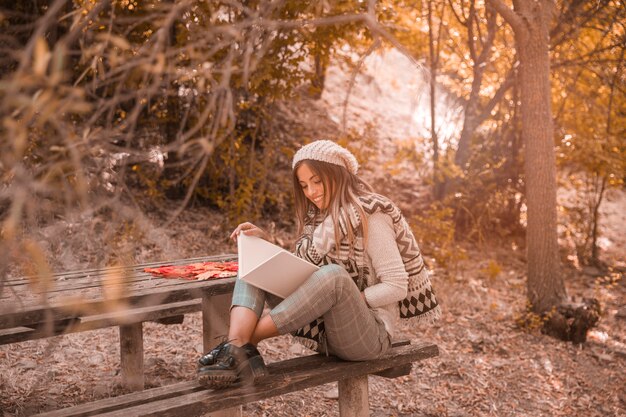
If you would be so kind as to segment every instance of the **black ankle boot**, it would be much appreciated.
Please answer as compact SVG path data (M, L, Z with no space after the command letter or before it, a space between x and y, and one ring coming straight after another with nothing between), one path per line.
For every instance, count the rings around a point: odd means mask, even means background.
M236 382L241 382L245 384L253 384L261 377L267 375L267 371L262 357L254 345L248 343L242 347L238 347L229 343L225 343L219 350L214 358L214 363L209 365L199 367L198 372L198 379L201 384L213 388L224 388L229 386Z
M210 351L198 359L199 367L212 365L215 364L217 357L221 349L229 342L225 341L220 343Z

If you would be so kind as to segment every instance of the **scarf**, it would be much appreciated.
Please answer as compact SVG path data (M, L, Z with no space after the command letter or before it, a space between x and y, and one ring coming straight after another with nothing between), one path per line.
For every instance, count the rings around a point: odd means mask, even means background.
M296 243L296 255L316 265L337 264L345 268L361 292L368 286L370 274L367 264L363 233L359 211L353 205L341 210L338 222L341 240L336 249L335 230L331 215L318 222L315 210L310 212L301 237ZM408 290L406 298L398 302L400 319L414 319L417 323L424 322L431 323L440 317L441 311L432 288L429 275L416 240L408 224L397 206L384 196L373 194L358 197L360 205L367 216L381 211L391 217L397 244L405 269L408 274ZM297 341L313 350L322 351L326 350L326 338L323 319L319 318L293 333ZM348 235L347 230L349 226L354 232L351 246L347 240Z

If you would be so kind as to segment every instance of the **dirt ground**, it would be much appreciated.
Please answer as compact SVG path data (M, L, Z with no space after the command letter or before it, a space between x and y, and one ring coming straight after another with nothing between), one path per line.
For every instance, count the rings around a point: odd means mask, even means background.
M525 267L523 254L519 249L485 246L466 247L468 258L445 270L434 269L433 282L444 311L442 319L433 326L420 328L403 325L400 336L412 339L428 338L439 346L440 355L415 366L411 375L391 380L370 376L370 407L372 416L448 416L626 416L626 280L620 271L594 277L595 271L582 271L566 266L564 273L570 297L595 296L602 302L603 314L598 327L590 333L588 343L575 345L544 336L537 330L517 327L517 320L525 309ZM22 416L120 394L119 334L115 328L0 346L0 416ZM182 324L168 325L144 323L146 386L152 387L195 378L195 361L202 352L201 317L190 313ZM234 252L214 225L219 223L214 214L200 208L187 211L169 230L169 247L176 247L178 257ZM247 405L243 409L244 416L338 416L336 383ZM260 350L268 363L310 352L285 336L260 343ZM137 255L138 261L164 259L164 252L145 250Z

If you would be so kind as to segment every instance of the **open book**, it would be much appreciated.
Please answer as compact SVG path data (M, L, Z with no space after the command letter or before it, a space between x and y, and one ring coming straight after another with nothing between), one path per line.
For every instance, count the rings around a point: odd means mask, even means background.
M256 287L283 298L287 297L301 285L313 272L317 271L319 267L294 255L282 248L257 237L247 235L240 233L237 239L238 247L239 278Z

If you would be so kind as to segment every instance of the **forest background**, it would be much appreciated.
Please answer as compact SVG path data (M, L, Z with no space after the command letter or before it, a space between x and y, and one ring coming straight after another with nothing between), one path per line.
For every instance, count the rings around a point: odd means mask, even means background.
M609 353L594 354L602 367L624 366L624 276L623 216L608 224L601 215L608 204L624 212L626 114L624 61L626 12L622 1L356 1L254 1L60 0L28 2L0 1L0 118L0 284L15 274L34 276L35 284L44 287L54 271L230 252L226 235L240 221L255 221L272 232L278 243L289 248L294 237L290 160L298 146L323 136L350 148L360 161L362 175L399 204L412 225L440 285L473 287L480 276L481 289L503 285L512 293L516 310L505 321L536 342L538 328L571 341L572 333L559 319L581 304L571 296L597 299L599 324L610 327L595 333ZM18 389L1 403L18 413L33 391ZM625 394L617 388L608 394L605 412L623 409ZM391 56L393 65L376 73L371 67ZM509 266L524 285L503 278ZM386 102L374 98L387 96L381 85L396 91ZM412 110L393 119L399 103Z

